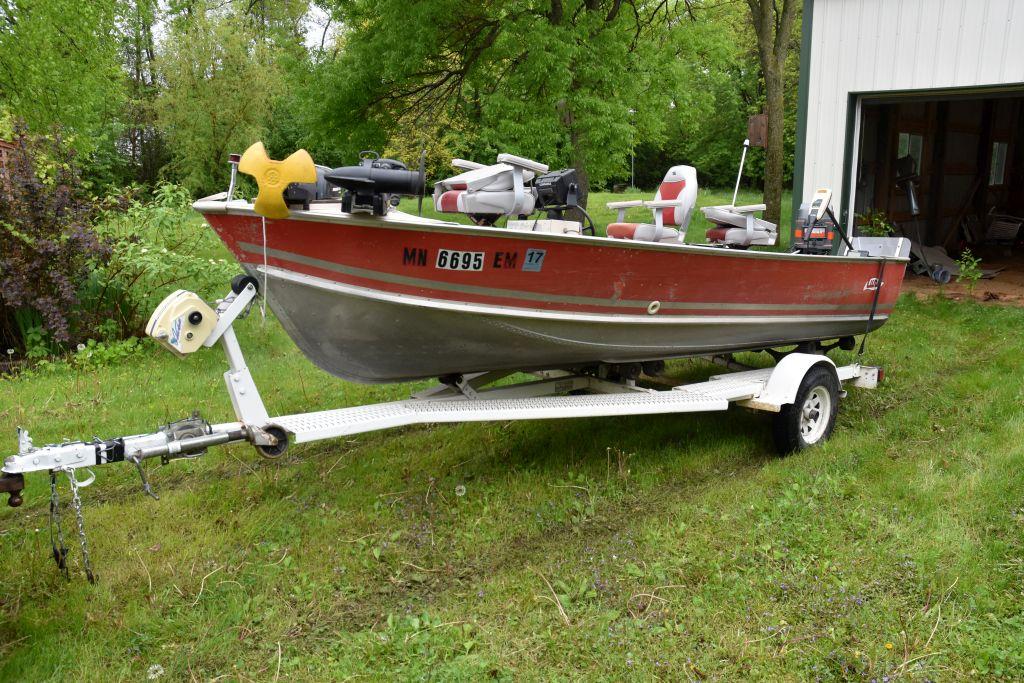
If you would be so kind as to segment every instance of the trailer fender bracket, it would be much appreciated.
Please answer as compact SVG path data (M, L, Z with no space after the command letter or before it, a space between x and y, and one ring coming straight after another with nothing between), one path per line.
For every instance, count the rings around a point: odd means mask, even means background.
M780 412L783 406L791 404L796 400L796 395L805 376L813 367L821 365L830 369L838 381L840 379L834 362L826 356L814 354L798 353L790 353L780 360L767 380L761 393L747 400L737 402L742 406L754 409L771 412Z

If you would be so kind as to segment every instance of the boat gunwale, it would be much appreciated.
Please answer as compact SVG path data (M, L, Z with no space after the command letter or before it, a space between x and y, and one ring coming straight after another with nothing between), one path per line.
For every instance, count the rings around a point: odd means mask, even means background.
M421 232L436 232L508 239L525 239L568 244L583 244L591 246L698 255L711 255L734 258L752 258L756 260L780 260L801 262L826 261L832 263L908 263L910 257L888 256L849 256L800 254L796 253L731 249L707 245L683 243L646 242L585 235L564 235L542 232L522 232L490 226L474 226L413 216L403 212L395 212L406 218L397 220L387 217L364 217L357 214L330 214L294 209L286 220L291 220L344 226L373 227ZM216 214L260 218L250 203L237 200L229 203L224 200L223 193L197 200L191 207L201 214Z

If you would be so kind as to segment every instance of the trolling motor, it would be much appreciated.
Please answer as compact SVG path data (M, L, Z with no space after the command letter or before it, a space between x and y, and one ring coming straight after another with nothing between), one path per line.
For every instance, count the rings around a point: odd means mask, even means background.
M567 168L537 176L533 182L533 188L536 198L535 210L545 210L548 219L563 220L566 212L575 210L584 216L590 225L583 229L583 233L593 235L595 228L592 218L579 203L579 184L577 171L572 168Z
M914 158L908 154L896 160L896 186L906 193L908 208L913 220L918 249L917 253L911 253L918 258L911 266L917 274L926 275L939 284L948 284L952 277L950 271L941 264L931 264L928 260L926 255L919 221L920 209L917 194L916 184L920 179Z
M330 183L344 189L341 209L347 213L368 213L379 216L385 215L391 206L397 206L401 196L423 196L425 189L425 173L422 168L418 171L410 171L404 163L393 159L381 158L376 151L362 151L360 155L360 162L358 166L338 167L324 174L324 179Z

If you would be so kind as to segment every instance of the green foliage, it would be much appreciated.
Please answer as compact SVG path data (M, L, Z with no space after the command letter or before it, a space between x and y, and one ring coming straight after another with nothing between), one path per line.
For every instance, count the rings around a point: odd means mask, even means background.
M142 327L154 307L179 283L209 299L221 294L226 282L239 271L237 265L224 258L211 258L210 254L219 253L217 237L192 210L188 191L180 186L164 183L158 186L149 200L133 199L107 214L97 227L97 231L111 246L111 256L95 270L95 279L100 288L99 298L108 302L108 308L117 312L116 322L122 337L143 333Z
M543 159L552 166L575 166L599 184L626 166L633 129L646 140L659 138L669 102L665 85L671 54L666 33L647 29L670 22L668 11L639 8L640 15L613 2L550 3L527 0L498 4L469 4L448 0L410 4L401 0L371 1L337 3L336 14L345 26L344 49L336 60L321 65L308 98L320 101L318 117L309 129L312 139L343 139L350 154L361 146L384 145L396 133L412 140L440 140L451 128L468 132L451 152L482 160L492 159L499 150Z
M23 2L0 2L0 106L24 120L34 132L44 132L59 124L65 131L71 144L82 153L98 148L97 134L103 130L119 107L124 94L125 77L121 70L116 39L119 5L117 0L30 0Z
M970 249L965 249L956 261L959 267L959 273L956 281L965 283L968 293L973 294L977 283L982 278L982 271L980 267L981 260L973 255Z
M266 43L256 39L253 29L230 14L197 13L182 21L171 23L169 34L162 44L157 65L164 87L155 103L156 121L167 141L172 160L165 172L194 193L210 193L226 188L228 172L226 160L229 153L242 151L263 135L270 125L275 100L284 88L282 73Z
M876 210L871 210L864 214L856 214L857 222L857 229L858 233L865 236L884 237L891 235L894 229L893 223L884 211Z

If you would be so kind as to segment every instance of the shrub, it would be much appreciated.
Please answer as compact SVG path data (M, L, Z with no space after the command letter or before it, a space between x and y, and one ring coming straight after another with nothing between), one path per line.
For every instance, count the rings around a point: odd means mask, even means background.
M855 214L858 221L857 228L860 235L866 236L885 237L893 233L894 227L886 213L882 211L875 210L871 210L864 214Z
M19 125L9 163L7 190L0 189L0 349L18 349L25 358L37 362L51 355L67 351L84 342L107 344L95 350L137 348L113 343L142 333L150 311L177 285L182 284L209 299L221 294L238 267L219 256L225 252L214 235L191 210L188 190L165 182L146 198L140 188L131 188L101 200L85 195L72 151L58 134L32 137Z
M81 337L95 321L80 305L79 292L95 266L109 256L111 250L90 226L98 210L98 203L84 194L74 152L58 132L45 136L30 136L22 123L15 126L14 148L8 156L6 181L0 195L0 341L26 349L44 347L52 343L63 345Z
M176 286L186 286L208 299L223 294L231 277L239 271L237 265L217 256L223 252L215 235L192 210L190 195L185 188L167 183L159 185L148 202L135 197L105 214L97 226L97 232L111 247L110 257L96 267L89 294L100 310L106 309L113 314L118 337L144 333L143 327L152 309Z
M982 276L982 272L980 266L981 261L973 255L970 249L965 249L957 261L959 268L958 282L963 282L969 294L973 295L975 287Z

